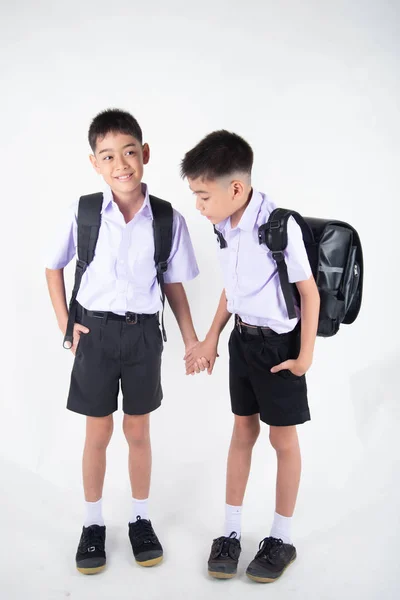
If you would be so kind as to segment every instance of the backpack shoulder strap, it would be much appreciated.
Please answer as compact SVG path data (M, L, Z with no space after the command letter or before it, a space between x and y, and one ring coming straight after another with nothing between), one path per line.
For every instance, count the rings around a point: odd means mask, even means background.
M221 249L223 249L227 247L227 243L222 233L217 229L215 224L213 225L214 233L216 234L220 248Z
M171 253L173 233L173 209L171 203L151 195L149 196L153 217L153 227L155 251L154 258L157 274L157 278L160 288L162 304L162 332L164 341L167 341L164 323L165 291L164 275L168 268L168 259Z
M292 215L301 228L305 243L312 243L313 239L313 234L311 229L300 214L295 211L281 208L278 208L272 211L267 222L259 227L258 234L259 244L264 243L269 249L277 265L278 274L287 309L289 320L296 317L292 286L289 281L287 267L285 260L284 253L288 243L287 228L287 222Z
M296 221L302 230L304 242L309 244L314 242L314 237L311 228L302 216L298 212L291 210L282 208L278 208L272 211L267 222L259 227L259 243L265 243L272 252L277 251L283 251L286 249L288 241L287 234L287 224L290 217L292 216Z
M154 196L150 195L150 202L153 215L153 225L155 248L155 252L154 259L157 270L165 273L168 267L167 263L172 247L173 212L172 205L168 202Z
M67 328L63 343L64 348L71 349L73 342L73 329L76 317L77 305L76 299L80 286L83 275L89 265L93 260L101 222L101 212L104 194L100 193L93 194L82 196L79 201L77 220L77 257L74 286L69 306L69 312Z
M93 194L82 196L79 201L77 221L78 229L77 250L78 260L84 262L88 266L93 259L101 222L101 212L104 194L100 193Z

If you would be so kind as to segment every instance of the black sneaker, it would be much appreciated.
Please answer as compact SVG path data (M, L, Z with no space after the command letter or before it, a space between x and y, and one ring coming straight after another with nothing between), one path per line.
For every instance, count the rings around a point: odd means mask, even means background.
M238 562L241 551L241 545L236 532L232 532L229 537L222 536L213 540L210 556L208 562L208 572L210 576L220 579L230 579L236 575Z
M297 558L296 549L293 545L284 543L281 539L277 539L273 537L267 537L260 542L259 549L255 557L248 567L246 573L252 580L262 583L267 583L272 582L279 578L290 564Z
M146 567L151 567L161 562L163 558L163 549L155 533L150 521L137 516L137 520L133 523L129 523L129 537L136 562L140 565Z
M106 526L92 525L91 526L83 528L76 556L76 565L79 572L86 574L94 574L104 570L106 563L105 543L106 535Z

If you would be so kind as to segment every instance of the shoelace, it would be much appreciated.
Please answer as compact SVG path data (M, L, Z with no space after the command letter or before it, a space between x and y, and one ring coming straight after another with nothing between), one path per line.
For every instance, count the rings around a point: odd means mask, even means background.
M156 537L151 524L150 521L143 519L138 516L134 527L134 531L135 541L138 545L144 543L156 543L157 541Z
M102 533L97 529L89 528L83 531L83 535L81 543L79 549L82 552L87 552L89 547L93 547L97 548L102 549L104 545L104 539Z
M260 542L259 546L259 550L255 558L265 557L264 558L272 557L278 553L280 549L283 544L283 540L279 538L279 539L271 537L266 537Z
M221 556L225 557L229 556L229 547L232 542L233 539L234 541L237 537L237 533L236 532L232 532L229 536L230 537L225 537L223 536L216 541L221 541L223 540L221 548L220 553Z

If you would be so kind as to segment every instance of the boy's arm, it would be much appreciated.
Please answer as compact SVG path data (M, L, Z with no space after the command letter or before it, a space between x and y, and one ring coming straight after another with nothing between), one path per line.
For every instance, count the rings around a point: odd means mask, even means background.
M217 349L220 335L231 317L231 313L227 309L227 300L224 288L221 295L218 307L209 331L206 336L205 340L197 345L191 352L187 353L185 357L186 363L186 371L188 375L194 370L199 371L198 361L203 357L209 360L209 365L207 369L208 374L211 374L217 357Z
M305 374L312 364L315 341L317 332L320 303L320 297L313 275L308 280L297 282L296 286L299 291L301 300L301 346L299 355L296 360L288 360L272 368L271 372L276 373L284 369L288 369L297 376L301 376Z
M296 285L301 297L301 346L298 360L300 365L308 370L312 363L315 343L317 332L320 307L320 295L315 281L312 275L309 280L300 282L299 281Z
M49 292L54 311L56 315L58 325L64 336L66 330L68 318L68 311L66 299L64 276L64 269L46 269L46 278ZM89 329L82 325L76 323L74 327L73 343L71 350L74 355L79 341L80 333L88 333Z
M189 305L185 291L182 283L165 283L164 288L167 299L176 319L181 332L182 338L185 345L186 352L188 352L199 342L194 328Z

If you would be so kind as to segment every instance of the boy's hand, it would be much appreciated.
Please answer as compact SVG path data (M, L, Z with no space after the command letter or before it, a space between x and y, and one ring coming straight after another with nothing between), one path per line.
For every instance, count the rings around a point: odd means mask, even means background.
M216 359L218 357L217 348L217 342L206 340L197 344L185 355L184 359L186 362L186 374L194 374L194 372L198 373L207 369L208 374L211 375L213 370Z
M193 363L193 365L190 371L186 370L186 374L194 375L196 373L200 373L200 371L203 371L209 367L209 361L205 357L201 357ZM186 356L189 356L194 349L201 343L197 339L191 342L190 342L185 345L185 355L184 360L186 360Z
M298 358L294 360L292 359L283 362L271 368L271 373L277 373L282 370L288 370L292 372L295 376L300 377L304 375L308 370L312 364L312 360L303 360Z
M74 325L73 334L73 344L71 348L70 347L71 352L75 355L79 343L80 337L82 334L84 335L88 334L90 330L86 327L80 324L76 324Z
M196 338L191 341L186 343L185 346L185 356L193 349L199 344L199 340Z

